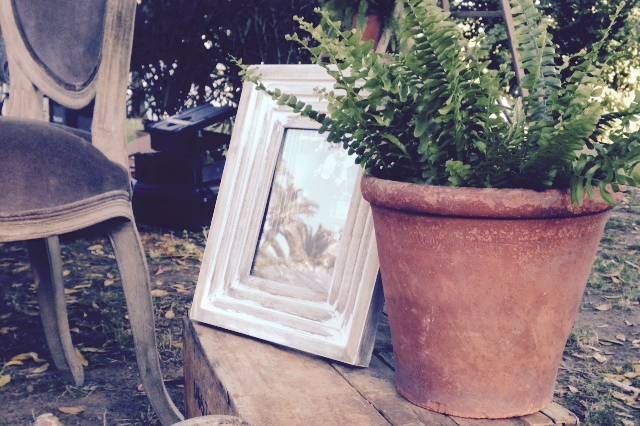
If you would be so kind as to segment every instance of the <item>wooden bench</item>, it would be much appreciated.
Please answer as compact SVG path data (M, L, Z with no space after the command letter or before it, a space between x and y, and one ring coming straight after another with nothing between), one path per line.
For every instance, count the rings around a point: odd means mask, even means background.
M202 325L185 320L184 370L187 418L212 414L224 414L238 416L255 426L371 425L524 426L578 425L578 419L573 413L555 403L540 412L524 417L501 420L474 420L442 415L417 407L401 397L394 388L394 363L388 325L384 317L380 325L374 354L369 368L357 368L323 359L216 328Z

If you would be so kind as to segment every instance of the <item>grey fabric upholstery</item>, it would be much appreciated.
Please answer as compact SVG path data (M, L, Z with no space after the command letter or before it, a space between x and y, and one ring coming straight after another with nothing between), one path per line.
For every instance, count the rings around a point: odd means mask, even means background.
M80 90L92 81L99 66L106 10L106 0L55 0L11 0L13 4L15 18L26 45L34 59L41 64L56 81L68 90Z
M49 123L11 118L0 118L0 218L19 216L27 212L44 212L112 191L129 191L129 177L125 169L109 160L97 149L75 134L60 127Z

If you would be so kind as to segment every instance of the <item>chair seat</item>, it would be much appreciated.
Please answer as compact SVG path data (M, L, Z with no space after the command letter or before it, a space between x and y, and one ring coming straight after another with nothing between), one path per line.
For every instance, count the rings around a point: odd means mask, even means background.
M129 200L130 190L128 173L124 168L108 159L94 147L75 133L50 123L4 117L0 119L0 221L15 221L24 218L55 216L66 209L81 209L84 204L91 205L96 209L96 202L103 200L124 199Z

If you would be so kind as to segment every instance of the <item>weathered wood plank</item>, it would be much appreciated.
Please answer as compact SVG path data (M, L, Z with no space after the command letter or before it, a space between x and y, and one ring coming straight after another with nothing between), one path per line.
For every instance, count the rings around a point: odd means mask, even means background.
M229 414L238 416L253 425L319 425L389 425L388 421L324 360L295 351L277 347L271 344L187 321L185 328L185 341L193 340L197 344L187 343L185 366L185 387L188 393L187 399L200 400L198 404L188 403L188 417L215 414ZM195 367L204 359L206 365Z
M190 419L182 421L171 426L250 426L248 423L237 417L221 415L216 415L212 416L204 416Z
M394 371L380 359L374 355L368 369L355 368L336 363L333 365L336 370L393 425L411 425L456 426L455 422L446 416L425 410L412 404L397 393L394 384Z
M523 424L516 419L499 419L495 420L477 419L470 419L451 416L450 417L457 425L462 426L523 426Z
M518 418L498 420L479 420L448 416L423 409L408 402L395 389L393 368L394 363L386 316L380 324L375 353L369 368L359 368L323 359L222 330L185 321L185 391L188 417L212 414L223 414L239 416L254 426L267 425L389 425L416 426L420 425L439 426L529 426L576 425L578 420L572 413L555 403L541 412Z
M557 425L570 426L578 425L579 423L578 419L575 414L568 410L562 406L554 402L551 405L540 411L544 414L552 419Z
M216 377L199 339L195 334L194 325L185 317L184 324L184 340L183 355L184 367L186 418L193 418L211 414L224 415L234 415L236 411L224 390L224 387Z
M525 426L552 426L556 424L552 419L540 412L533 414L529 415L518 418L519 421Z

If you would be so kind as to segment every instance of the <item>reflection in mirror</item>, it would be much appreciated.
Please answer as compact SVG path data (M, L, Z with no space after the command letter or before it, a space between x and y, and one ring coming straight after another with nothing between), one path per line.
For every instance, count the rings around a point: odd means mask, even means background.
M326 142L326 137L315 130L287 129L284 134L284 138L276 167L269 198L251 271L254 276L289 285L305 286L314 301L325 300L329 292L339 244L345 227L350 205L358 174L358 167L341 146Z

